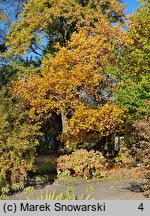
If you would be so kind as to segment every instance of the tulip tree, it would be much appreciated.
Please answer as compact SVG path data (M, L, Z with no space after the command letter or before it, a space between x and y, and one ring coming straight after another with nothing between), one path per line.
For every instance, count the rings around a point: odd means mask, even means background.
M91 13L94 13L94 9L97 5L99 8L99 13L103 12L104 16L111 22L123 21L124 12L123 11L125 7L122 3L121 5L117 0L97 0L95 1L91 0L87 1L79 0L31 0L26 4L24 4L24 9L21 14L19 21L15 22L7 37L7 46L10 48L6 54L18 56L26 54L31 52L37 55L37 57L46 53L53 53L56 51L55 47L55 43L59 42L61 45L65 46L67 41L71 38L72 33L76 30L76 25L86 14L89 9L91 9Z
M61 47L60 44L55 45L58 52L43 63L43 67L41 70L41 74L39 75L33 71L33 74L26 77L26 82L22 82L22 80L14 81L13 88L14 94L20 94L27 100L30 106L31 115L40 117L45 113L49 112L50 110L61 114L62 118L63 135L67 133L70 122L76 120L74 116L77 113L81 115L86 112L86 118L90 120L91 116L96 121L91 128L91 132L94 131L99 134L98 137L107 136L122 124L123 114L123 110L119 106L113 105L112 93L115 88L115 83L111 76L107 74L107 69L111 66L115 66L116 64L115 56L113 51L119 47L126 38L126 36L121 28L112 26L102 13L96 8L92 14L90 9L87 13L84 19L80 19L83 24L82 28L80 24L76 26L77 32L73 33L71 39L67 44L66 47ZM81 125L86 128L83 131L89 126L87 121L85 127L81 119ZM102 117L96 118L100 115L106 117L105 121ZM81 132L81 128L78 124L78 128ZM68 114L70 116L67 121Z

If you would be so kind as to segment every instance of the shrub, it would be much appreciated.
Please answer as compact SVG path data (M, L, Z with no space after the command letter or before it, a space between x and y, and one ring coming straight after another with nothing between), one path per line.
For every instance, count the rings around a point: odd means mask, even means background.
M68 179L71 175L71 174L70 170L67 170L63 171L60 172L59 170L57 176L60 180L63 179L61 180Z
M8 199L8 195L12 193L20 191L24 189L24 182L20 182L9 184L7 183L9 182L0 179L0 200L6 200Z
M7 200L8 198L8 194L10 190L9 185L7 184L8 183L0 179L0 200Z
M57 159L57 171L60 176L60 173L65 171L68 170L72 176L77 176L89 178L94 176L97 174L99 174L100 176L101 173L107 166L106 160L102 153L97 151L92 150L88 152L87 150L82 149L78 150L69 155L65 155L61 156Z
M23 180L27 177L27 172L32 170L35 157L36 147L39 143L37 137L40 133L39 132L39 127L38 123L34 124L30 120L28 111L23 109L22 99L17 98L13 97L7 90L2 90L4 91L0 91L0 121L1 119L0 126L0 178L12 182L18 182Z
M142 165L143 168L147 170L150 170L150 99L147 103L147 109L146 114L142 119L135 121L133 126L135 127L135 132L138 138L139 138L138 142L134 148L136 160L137 160L137 164L140 165L138 164Z
M138 138L139 139L137 143L134 147L133 152L134 150L134 157L136 158L136 162L137 166L141 172L142 176L144 175L145 179L144 181L143 188L144 192L147 197L150 197L150 100L146 103L147 107L145 115L140 119L134 122L134 124L135 132ZM142 117L142 113L138 113L141 115Z
M135 160L131 153L131 150L126 147L122 147L119 152L118 157L117 155L114 159L115 165L126 168L130 167L129 168L134 166L135 162Z

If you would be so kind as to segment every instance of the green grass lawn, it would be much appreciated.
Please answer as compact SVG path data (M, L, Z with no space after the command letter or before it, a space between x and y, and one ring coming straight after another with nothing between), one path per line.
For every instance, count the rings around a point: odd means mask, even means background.
M56 172L56 168L54 164L48 162L44 163L37 162L35 165L36 169L36 174L41 174L39 175L45 174L49 174L53 172L53 173Z
M54 164L49 162L36 162L35 165L35 172L30 172L28 176L29 176L28 181L30 185L30 183L33 184L31 183L35 184L33 183L39 184L37 183L41 184L44 183L53 182L57 176L56 168Z

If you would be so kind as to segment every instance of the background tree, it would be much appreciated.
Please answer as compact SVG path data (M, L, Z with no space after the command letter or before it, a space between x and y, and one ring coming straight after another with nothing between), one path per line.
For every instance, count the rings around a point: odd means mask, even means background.
M150 47L149 43L150 37L150 19L149 14L150 12L149 1L140 1L140 6L135 13L129 16L128 23L128 28L127 33L130 39L126 41L125 45L121 52L117 53L118 63L118 69L114 70L114 79L118 81L117 84L117 88L116 92L117 92L115 96L119 104L121 104L125 107L129 109L130 115L135 118L136 116L137 110L141 108L144 104L150 97L150 72L149 74L150 69L149 64L150 66Z
M6 49L5 45L6 39L6 34L7 34L9 29L11 28L12 24L18 20L18 17L21 12L23 8L23 3L28 2L25 0L0 0L0 40L1 50L2 50Z
M3 54L7 49L8 48L6 45L6 36L13 23L17 21L18 19L18 17L21 12L23 8L23 2L27 2L24 0L1 0L0 3L0 54L0 89L9 82L16 77L17 73L18 73L16 65L16 63L12 62L10 58L7 55L4 59Z

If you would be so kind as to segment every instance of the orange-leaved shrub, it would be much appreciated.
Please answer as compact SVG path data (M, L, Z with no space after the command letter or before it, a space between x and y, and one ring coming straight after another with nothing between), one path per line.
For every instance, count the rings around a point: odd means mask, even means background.
M88 178L99 175L100 176L102 172L106 169L107 165L106 159L102 154L101 152L92 150L88 152L87 150L82 149L78 150L77 150L71 154L67 155L60 156L57 160L57 168L58 174L67 170L71 172L69 173L74 176L84 177Z
M144 192L144 194L148 197L150 197L150 100L147 100L149 101L145 104L147 105L146 115L142 118L134 122L135 132L137 135L139 139L137 144L134 149L135 151L135 155L137 163L137 167L138 166L140 170L142 175L145 175L145 179L143 188Z
M139 139L137 145L135 147L135 154L138 165L140 164L142 167L143 168L147 170L150 170L150 100L149 100L146 105L147 105L147 109L146 114L143 118L138 120L134 122L135 133L136 133Z

